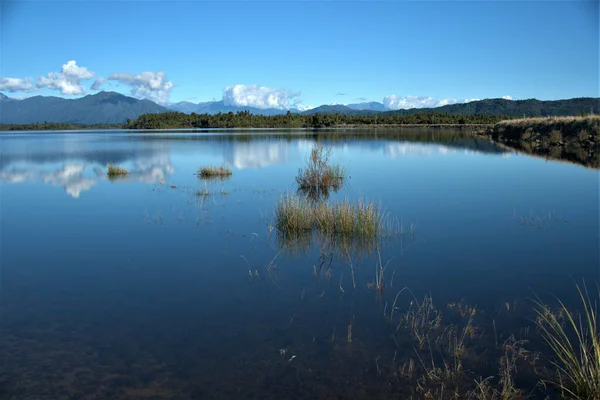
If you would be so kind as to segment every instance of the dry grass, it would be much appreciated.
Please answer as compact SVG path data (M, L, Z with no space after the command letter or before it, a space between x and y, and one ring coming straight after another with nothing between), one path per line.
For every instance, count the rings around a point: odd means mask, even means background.
M600 116L596 115L591 116L575 116L553 117L522 118L518 119L514 119L501 121L496 124L499 125L515 125L528 126L534 124L538 124L553 125L557 123L568 123L585 121L588 122L600 122Z
M118 166L110 165L109 163L108 168L107 175L109 178L113 178L126 176L129 172L128 170L122 167Z
M305 169L300 169L296 181L298 186L298 190L306 194L308 198L318 201L323 197L328 197L330 190L336 191L341 188L346 176L346 169L338 165L329 163L329 159L331 155L331 149L326 149L321 145L316 145L311 151Z
M296 196L292 196L288 195L281 197L275 208L275 227L280 231L286 233L292 233L300 231L309 231L313 229L313 212L310 204L304 199Z
M598 291L598 298L593 300L585 285L581 287L577 285L577 290L581 301L582 311L578 312L572 311L559 299L559 310L554 310L549 306L539 300L536 301L537 325L540 330L545 341L555 355L556 377L550 381L559 388L564 396L577 399L600 399L600 326L598 322L598 303L600 299L600 287Z
M347 200L330 204L321 202L314 204L302 197L287 195L281 197L275 208L275 221L273 225L283 234L287 237L295 237L299 232L316 230L327 237L346 239L370 240L385 236L393 233L393 225L387 218L383 218L381 207L373 203L361 199L353 203Z
M210 165L208 166L203 166L198 169L197 174L200 177L205 179L216 178L224 178L229 177L233 174L231 169L228 165L214 166Z

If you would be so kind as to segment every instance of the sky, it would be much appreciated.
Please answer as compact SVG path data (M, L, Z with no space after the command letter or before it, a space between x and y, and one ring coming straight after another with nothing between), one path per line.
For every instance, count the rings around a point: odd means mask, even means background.
M0 92L13 98L47 95L75 98L105 90L152 100L161 104L223 100L228 104L268 108L307 108L325 104L344 104L378 100L393 109L434 106L487 98L497 98L554 100L577 97L599 97L599 1L562 1L265 1L17 1L0 1Z

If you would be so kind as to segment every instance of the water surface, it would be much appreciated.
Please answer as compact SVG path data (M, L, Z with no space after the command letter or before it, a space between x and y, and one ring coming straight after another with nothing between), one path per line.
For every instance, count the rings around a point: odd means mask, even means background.
M462 301L490 317L517 308L500 333L503 339L530 326L531 297L557 295L569 303L576 301L573 281L599 281L599 171L512 153L488 143L451 133L427 132L418 138L400 133L369 137L369 132L352 136L277 132L145 133L113 132L1 134L0 186L1 256L0 398L14 399L77 399L332 398L387 398L411 392L410 382L394 381L391 366L414 351L395 344L384 316L402 287L409 287L418 300L429 294L437 307ZM332 160L348 168L349 177L345 186L327 201L364 198L378 202L406 231L380 243L380 253L356 250L348 256L328 247L325 239L313 236L311 243L283 245L273 224L273 209L281 195L296 193L294 177L317 141L333 148ZM200 165L230 163L233 177L222 181L203 182L194 174ZM386 266L384 292L379 294L371 287L380 256ZM125 179L107 180L108 163L120 165L132 172ZM415 298L403 291L397 303L405 308ZM195 196L198 189L208 190L212 196Z

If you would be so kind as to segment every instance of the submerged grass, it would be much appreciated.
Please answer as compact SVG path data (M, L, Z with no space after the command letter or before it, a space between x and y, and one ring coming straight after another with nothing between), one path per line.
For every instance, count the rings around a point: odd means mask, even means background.
M122 167L109 164L108 167L107 175L109 178L113 178L126 176L129 172L128 170Z
M577 399L600 399L600 327L598 323L598 302L600 298L600 288L598 288L598 298L593 301L584 283L583 288L576 285L583 309L579 312L572 311L559 299L559 309L555 310L538 299L536 303L537 325L541 332L545 341L554 354L555 358L554 364L557 369L557 376L552 381L562 392L564 396Z
M198 169L197 174L199 177L207 179L214 178L224 178L229 177L233 174L231 168L227 165L215 166L209 165L207 166L203 166Z

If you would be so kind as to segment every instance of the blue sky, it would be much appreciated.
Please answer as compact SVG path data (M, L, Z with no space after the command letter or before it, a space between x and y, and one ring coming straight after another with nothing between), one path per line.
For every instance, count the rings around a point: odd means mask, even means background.
M91 87L100 77L97 87L162 102L225 100L233 104L284 107L385 100L391 108L433 105L476 99L510 96L515 99L537 98L546 100L599 95L599 1L574 1L411 1L349 2L327 1L266 2L79 1L1 2L1 30L0 91L10 96L54 95L72 98L96 92Z

